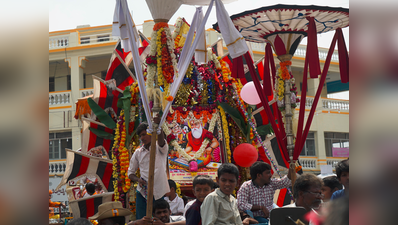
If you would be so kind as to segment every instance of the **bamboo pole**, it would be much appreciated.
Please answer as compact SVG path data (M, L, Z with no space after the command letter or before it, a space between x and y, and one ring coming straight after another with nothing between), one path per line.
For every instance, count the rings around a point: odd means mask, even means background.
M294 145L293 123L292 116L293 118L293 113L294 113L291 107L291 94L290 90L292 85L290 81L290 79L286 80L285 81L284 93L285 113L285 127L287 142L287 148L289 155L289 160L290 158L289 165L289 169L293 169L293 173L292 171L291 176L292 188L297 178L297 176L295 170L295 162L293 161ZM287 54L286 55L278 56L278 58L281 62L290 61L293 55ZM291 66L287 66L289 73L291 73ZM292 190L292 194L294 194L293 191L293 187Z
M154 177L155 163L156 157L156 153L157 129L158 125L154 123L152 135L151 140L150 159L149 166L148 182L147 205L146 212L146 216L150 217L152 216L153 198Z

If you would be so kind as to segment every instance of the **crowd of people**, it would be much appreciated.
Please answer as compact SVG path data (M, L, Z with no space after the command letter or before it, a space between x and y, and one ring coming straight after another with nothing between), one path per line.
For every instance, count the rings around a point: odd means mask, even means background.
M164 139L164 135L160 134L157 143L153 207L152 216L145 215L148 171L149 171L149 150L151 143L151 136L146 132L147 124L140 124L136 130L144 146L136 150L131 159L128 173L131 180L138 183L136 206L136 221L130 221L124 220L132 213L128 210L123 208L121 202L107 202L99 206L97 214L88 219L97 220L100 225L135 225L154 224L158 225L167 223L184 225L235 224L270 224L270 212L279 206L273 203L276 190L292 186L291 177L296 173L294 164L290 164L289 173L280 179L272 178L271 166L265 162L257 161L250 168L251 180L244 182L235 193L238 187L239 171L235 164L225 163L218 167L216 183L207 175L198 175L193 180L193 194L197 198L184 206L184 202L176 193L176 185L174 181L168 180L165 168L168 148L168 144ZM344 225L348 224L349 167L349 159L339 162L336 168L336 177L327 177L322 179L311 173L307 173L297 176L292 189L294 199L293 203L284 207L304 208L307 213L303 223L310 224L329 224ZM75 219L67 223L71 225L85 224L82 219ZM140 169L140 177L136 177L136 170ZM155 124L160 118L155 117ZM339 223L331 222L332 221L339 221Z

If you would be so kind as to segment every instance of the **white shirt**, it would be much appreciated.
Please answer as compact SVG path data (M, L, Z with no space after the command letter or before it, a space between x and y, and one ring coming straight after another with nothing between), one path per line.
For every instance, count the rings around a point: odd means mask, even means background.
M184 210L183 216L185 217L185 215L187 211L192 205L196 200L196 199L193 200L188 202L185 207Z
M184 202L182 198L181 198L177 195L171 202L168 197L164 197L165 200L169 203L171 212L172 214L183 213L184 213Z
M185 217L181 216L170 216L170 224L172 222L185 221Z
M154 181L154 188L153 193L155 200L156 200L162 197L168 192L170 191L168 183L166 171L168 151L168 145L166 141L165 144L162 148L157 144L156 158L155 162ZM139 167L140 170L141 178L148 182L149 165L150 157L150 151L143 146L136 149L136 150L130 160L128 172L128 176L135 173ZM147 196L146 190L139 185L137 185L137 190L141 193L144 198L148 197Z

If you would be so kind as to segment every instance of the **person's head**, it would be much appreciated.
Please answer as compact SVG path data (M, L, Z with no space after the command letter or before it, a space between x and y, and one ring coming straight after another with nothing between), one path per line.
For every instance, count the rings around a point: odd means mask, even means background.
M153 217L155 217L159 219L164 223L168 223L170 222L170 218L171 212L169 203L165 200L163 199L159 199L153 202Z
M119 217L114 217L106 218L98 220L98 225L124 225L125 223L125 217L123 216L117 216Z
M71 220L66 224L68 225L92 225L92 224L88 219L84 218L76 218L72 220Z
M148 124L146 122L142 122L137 128L137 132L136 132L139 137L141 141L144 145L149 145L151 142L151 136L147 134L147 133L146 129L147 131Z
M296 201L296 205L304 207L307 211L311 210L311 208L317 209L320 205L323 197L321 190L323 184L322 180L313 174L309 173L308 174L304 174L298 177L295 182L293 187L293 191L294 197Z
M234 190L236 187L239 176L239 171L237 167L233 164L231 163L224 163L218 168L217 173L217 182L219 186L221 191L225 194L228 195L232 194Z
M189 120L190 129L191 127L192 136L197 139L198 139L202 136L203 130L203 126L201 122L202 121L196 120L191 120L190 122Z
M125 217L131 215L132 213L131 211L123 207L122 203L118 201L114 201L110 202L106 202L98 206L98 211L94 216L87 218L90 220L97 220L99 225L124 225L125 223Z
M198 201L203 202L206 196L214 190L214 182L209 175L199 175L195 177L193 181L193 193L197 199Z
M323 178L323 185L321 191L324 196L323 200L324 202L329 201L332 195L335 191L343 189L342 188L342 186L336 176L330 176Z
M330 202L331 203L327 206L328 208L328 212L325 219L323 224L326 225L349 225L349 198L348 196L344 196L344 197L336 199Z
M91 183L87 183L85 186L87 193L91 195L94 194L95 190L95 184Z
M166 196L173 196L173 198L176 194L177 185L176 185L175 181L174 181L170 179L169 178L168 182L170 190L170 192L166 193Z
M341 161L337 164L336 169L336 174L339 181L343 186L344 184L345 189L349 190L349 159L347 159L342 161Z
M53 193L52 190L49 190L49 199L51 199Z
M256 161L250 168L250 173L252 180L256 182L261 185L265 185L270 183L271 181L272 174L271 171L271 166L268 164L262 161Z

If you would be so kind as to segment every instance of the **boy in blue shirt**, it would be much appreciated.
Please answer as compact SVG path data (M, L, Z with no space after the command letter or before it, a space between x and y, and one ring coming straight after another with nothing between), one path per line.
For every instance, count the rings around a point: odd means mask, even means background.
M344 189L334 192L331 198L331 200L333 200L344 196L348 196L349 192L349 159L347 159L338 163L338 164L336 167L336 174L339 181L344 187Z

